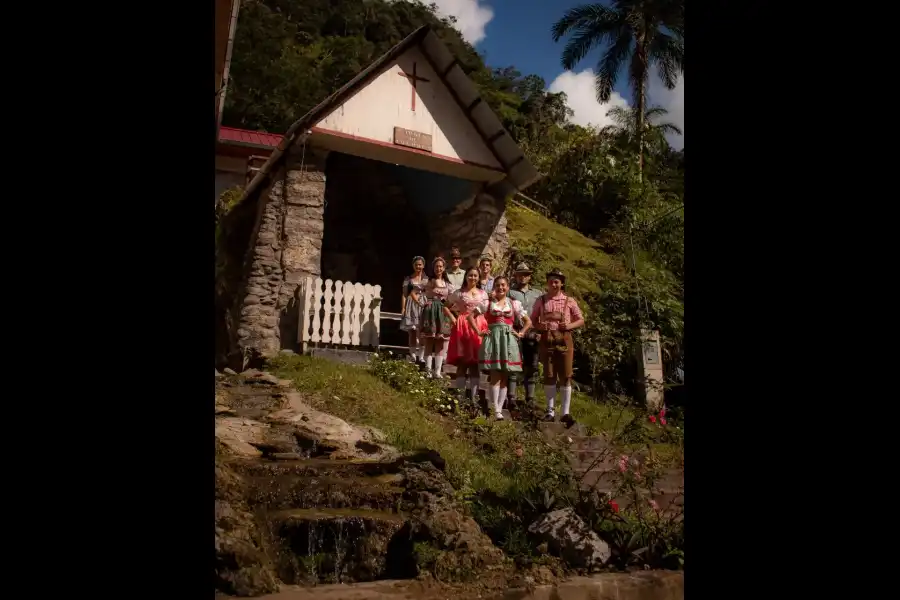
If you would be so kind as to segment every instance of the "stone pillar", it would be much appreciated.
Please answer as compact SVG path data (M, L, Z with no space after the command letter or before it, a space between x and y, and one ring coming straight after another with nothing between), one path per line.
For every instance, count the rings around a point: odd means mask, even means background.
M502 258L508 249L509 243L506 227L505 202L483 192L479 192L472 198L459 204L450 211L435 219L429 220L432 256L438 253L448 254L452 246L458 247L463 257L463 267L476 266L479 256L488 253L494 257L495 262Z
M325 179L325 154L307 147L304 156L301 149L288 151L283 166L273 175L271 185L261 193L257 230L251 240L253 248L249 261L245 292L241 301L237 341L242 353L268 357L277 354L280 349L297 349L299 317L296 295L298 285L307 276L319 276L321 272L321 250L324 227Z
M298 349L299 307L297 301L297 289L307 276L318 277L321 273L326 183L325 166L328 152L307 147L305 151L296 147L288 154L285 203L284 240L282 263L284 278L278 301L279 328L282 349Z
M641 345L638 358L640 383L639 392L647 407L652 412L658 412L664 405L664 380L661 347L658 331L642 329L640 333Z

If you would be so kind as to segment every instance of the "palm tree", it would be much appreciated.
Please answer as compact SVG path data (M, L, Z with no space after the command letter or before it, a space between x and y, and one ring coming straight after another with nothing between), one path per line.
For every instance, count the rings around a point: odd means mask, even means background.
M608 7L598 3L579 6L569 10L552 27L553 38L556 43L564 36L571 33L562 54L562 66L569 71L597 46L605 45L607 49L597 63L595 86L597 100L602 103L608 102L622 67L628 62L628 77L636 103L635 126L638 136L640 178L643 182L643 145L647 79L651 66L655 64L659 77L669 90L675 87L679 73L684 73L684 0L613 0Z
M610 108L606 115L615 123L604 127L600 131L600 136L607 140L617 142L626 147L639 143L640 136L638 134L636 108L617 107ZM675 124L667 122L657 123L658 118L668 114L667 109L656 106L646 110L643 121L644 141L644 147L645 151L649 149L651 154L661 154L670 149L665 136L669 134L682 135L682 131Z

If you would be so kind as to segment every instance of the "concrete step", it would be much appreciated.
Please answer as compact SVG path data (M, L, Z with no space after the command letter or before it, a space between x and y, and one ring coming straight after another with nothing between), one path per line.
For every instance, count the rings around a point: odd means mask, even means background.
M608 446L608 441L604 436L600 435L594 436L571 436L573 448L586 451L593 450L605 450Z
M600 450L574 450L571 458L579 464L587 466L596 462L595 468L613 468L615 465L615 457L609 455L608 451Z
M542 422L538 424L538 428L542 431L546 438L550 439L558 436L565 435L573 439L577 437L584 437L586 433L583 426L576 422L571 428L567 428L565 424L558 421L559 416L557 416L555 421L549 422Z

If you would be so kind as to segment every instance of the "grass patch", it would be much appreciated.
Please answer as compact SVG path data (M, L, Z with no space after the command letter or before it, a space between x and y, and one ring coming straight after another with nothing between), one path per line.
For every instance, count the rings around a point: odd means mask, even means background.
M446 462L446 475L457 489L486 489L503 495L513 483L509 474L504 473L504 466L508 459L504 451L493 454L481 453L468 437L456 435L448 419L421 406L414 397L394 389L364 369L306 356L289 356L272 359L267 368L282 378L292 379L295 389L308 395L315 407L353 423L373 426L385 433L390 443L402 451L410 451L426 448L438 451Z
M573 392L571 411L574 418L586 428L589 434L593 435L603 433L614 435L621 433L626 424L635 418L635 413L630 408L613 404L602 404L596 402L586 394Z

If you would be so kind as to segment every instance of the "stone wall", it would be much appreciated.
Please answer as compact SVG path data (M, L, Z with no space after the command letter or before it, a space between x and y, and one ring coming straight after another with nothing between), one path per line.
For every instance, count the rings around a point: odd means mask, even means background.
M505 202L497 199L487 193L481 192L433 221L430 232L432 256L439 253L448 255L451 247L455 246L460 249L465 267L475 266L480 256L489 254L498 260L506 253L509 243L506 227Z
M296 299L296 289L305 276L318 276L320 272L325 192L325 167L326 153L307 148L304 156L301 147L288 152L282 165L272 177L270 185L262 191L259 201L257 223L252 239L254 244L247 261L246 285L239 304L237 347L243 353L272 356L282 349L296 349L299 314Z

